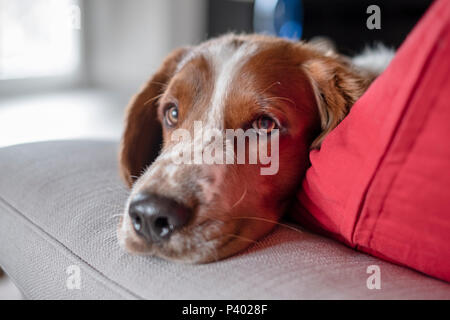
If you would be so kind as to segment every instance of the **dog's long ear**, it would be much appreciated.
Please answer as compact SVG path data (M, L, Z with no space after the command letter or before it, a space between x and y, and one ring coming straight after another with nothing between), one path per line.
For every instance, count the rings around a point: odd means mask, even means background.
M355 69L348 61L335 55L336 56L318 57L306 62L304 67L309 76L316 100L321 122L321 133L312 143L311 148L319 148L325 136L339 124L349 112L351 107L356 101L366 90L374 78L374 76Z
M183 48L175 50L167 56L159 70L144 85L137 94L133 96L126 110L125 130L123 134L120 149L120 173L123 180L130 186L156 158L161 150L162 140L162 128L160 123L157 118L157 108L159 97L164 91L168 83L175 72L178 64L189 49Z

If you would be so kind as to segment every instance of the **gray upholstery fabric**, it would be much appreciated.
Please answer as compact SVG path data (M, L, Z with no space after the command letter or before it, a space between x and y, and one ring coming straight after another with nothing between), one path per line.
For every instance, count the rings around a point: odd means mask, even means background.
M110 142L76 141L62 141L22 145L0 149L0 264L26 296L33 299L164 299L168 298L181 299L243 299L386 298L450 298L450 285L415 272L354 251L334 241L301 230L297 232L287 228L280 227L246 252L220 262L203 265L180 265L149 257L131 256L121 250L116 243L115 228L128 192L118 178L116 143ZM66 285L67 277L66 268L72 265L79 266L81 271L81 290L69 290ZM377 264L381 270L381 290L368 290L366 267Z

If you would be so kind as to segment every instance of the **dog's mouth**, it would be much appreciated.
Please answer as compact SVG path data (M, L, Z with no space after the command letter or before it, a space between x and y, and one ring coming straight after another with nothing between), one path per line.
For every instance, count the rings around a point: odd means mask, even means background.
M241 225L235 220L231 219L224 221L213 218L209 218L197 219L188 225L174 232L169 238L162 241L152 241L138 234L132 225L132 222L129 215L124 214L120 220L117 232L119 243L121 247L131 254L156 256L171 261L187 263L206 263L216 261L222 259L235 253L255 242L240 235Z
M176 176L185 182L176 184L159 173L168 171L156 169L171 167L161 160L155 163L134 184L117 231L120 246L131 254L156 256L168 260L186 263L207 263L226 258L247 248L273 229L275 220L279 218L280 207L278 201L264 202L260 200L269 192L263 190L250 194L247 185L241 182L237 188L233 170L227 176L223 176L223 167L216 168L208 167L209 171L201 171L199 167L189 167L190 170L182 170L171 173ZM192 178L193 169L200 178ZM225 195L221 193L224 188L230 191Z

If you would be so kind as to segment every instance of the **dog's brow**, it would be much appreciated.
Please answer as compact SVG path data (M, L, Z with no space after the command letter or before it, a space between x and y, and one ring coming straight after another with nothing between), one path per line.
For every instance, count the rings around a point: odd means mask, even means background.
M191 61L201 55L200 51L192 50L187 54L186 54L184 58L179 62L176 68L175 73L177 73L186 65Z

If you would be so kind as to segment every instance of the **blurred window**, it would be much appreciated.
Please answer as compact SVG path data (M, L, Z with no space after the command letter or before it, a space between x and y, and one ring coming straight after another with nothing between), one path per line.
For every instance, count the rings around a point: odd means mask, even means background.
M11 79L67 75L75 71L78 67L80 55L80 40L81 14L78 0L0 0L0 80Z

